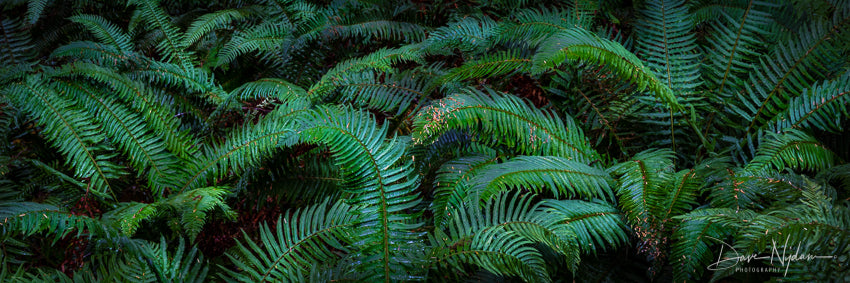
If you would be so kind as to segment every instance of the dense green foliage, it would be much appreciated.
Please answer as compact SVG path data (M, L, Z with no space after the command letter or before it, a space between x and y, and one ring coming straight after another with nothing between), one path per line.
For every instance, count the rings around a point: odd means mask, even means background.
M850 131L850 1L838 0L452 1L302 1L298 0L214 1L114 1L4 0L0 17L0 244L3 282L147 282L432 281L497 280L543 282L765 280L850 281ZM716 265L717 259L771 253L774 249L834 258L803 261L751 260L736 267L777 267L781 272L737 272L729 260Z

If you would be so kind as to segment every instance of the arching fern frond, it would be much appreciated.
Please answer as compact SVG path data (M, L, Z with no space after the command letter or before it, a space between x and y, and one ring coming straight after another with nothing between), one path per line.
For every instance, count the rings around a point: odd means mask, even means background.
M120 52L129 52L133 50L130 36L126 34L117 26L101 16L84 14L70 17L69 20L82 25L90 32L101 42L116 48Z
M540 251L529 245L534 242L544 244L565 257L568 266L574 270L579 260L575 234L559 221L559 217L540 209L540 203L532 203L532 195L524 195L503 193L487 201L483 207L479 206L477 201L468 202L459 207L453 207L450 222L446 224L449 233L438 230L431 239L432 249L428 256L439 260L430 262L437 267L446 267L456 269L464 263L474 264L498 275L518 275L528 282L540 281L547 282L551 280L547 274L536 267ZM518 264L510 258L521 258L526 257L525 264ZM482 246L479 241L490 238L492 242ZM496 262L503 262L503 260L510 260L502 265L492 265ZM511 235L506 238L499 238L498 235ZM529 273L528 267L536 271ZM495 239L501 239L508 242L500 242Z
M304 114L301 108L307 105L296 105L279 107L275 113L268 115L256 125L248 123L240 129L234 131L221 143L208 146L204 149L203 157L193 160L186 167L185 181L180 187L180 191L206 186L213 178L225 178L230 172L237 173L244 171L246 167L257 165L264 159L272 154L276 148L294 145L297 140L298 117ZM292 115L285 118L281 115Z
M487 78L527 72L531 69L531 57L515 51L506 51L504 52L494 52L489 54L485 54L482 58L465 62L463 65L456 68L452 68L447 74L439 78L439 85L449 82L466 80L474 78Z
M748 163L744 169L751 172L761 172L765 173L780 172L787 168L799 170L822 170L830 167L833 163L835 158L834 153L825 147L813 137L801 131L791 129L781 134L771 133L763 140L756 152L755 158Z
M188 133L180 129L180 123L172 109L163 106L155 95L147 86L113 70L89 63L77 63L65 67L52 73L53 76L80 76L87 77L104 84L115 90L118 97L129 104L133 109L142 113L148 125L162 136L169 151L181 158L187 158L194 155L197 151L196 142L190 137Z
M419 180L412 166L412 161L404 157L407 141L395 137L386 142L388 122L379 127L372 115L348 108L339 110L328 108L320 108L312 113L305 121L301 139L306 142L320 142L328 146L341 169L344 178L343 187L354 195L351 201L363 209L357 210L358 222L356 231L358 240L354 245L361 248L354 253L359 257L366 259L357 269L366 272L364 280L381 280L386 282L410 279L422 270L414 269L409 255L421 252L421 233L412 230L422 225L416 219L417 213L409 211L420 201L417 193L412 190Z
M432 53L443 53L454 48L457 48L464 52L469 52L481 50L490 47L490 38L496 34L495 30L497 23L492 19L486 16L480 15L471 15L445 25L447 26L440 27L429 33L429 38L425 41L426 51Z
M240 282L295 282L304 279L313 266L323 263L333 262L339 259L337 252L345 252L350 251L346 244L354 235L348 234L356 222L355 208L339 201L328 207L329 201L325 199L323 203L294 211L278 218L275 230L271 229L266 222L259 229L259 242L256 242L246 235L243 241L237 241L237 252L225 254L240 271L225 269L228 279Z
M471 182L474 175L488 165L498 161L499 157L487 155L473 155L458 158L445 163L437 170L437 175L434 180L435 188L433 192L433 199L431 203L431 209L434 215L434 221L436 225L442 225L449 219L448 216L451 207L461 207L468 198L472 186Z
M414 122L415 129L413 135L414 141L418 143L429 143L444 133L453 129L470 131L482 139L483 143L491 145L501 144L517 150L517 154L558 156L588 164L598 159L598 155L590 146L581 130L570 117L563 119L551 112L537 108L517 97L498 93L488 89L487 93L473 89L464 89L463 92L435 102L418 113Z
M189 27L184 34L180 43L181 46L190 47L209 33L217 29L225 28L231 24L231 22L239 21L245 18L247 13L245 11L237 9L227 9L206 14L199 17L191 23Z
M269 21L242 32L237 32L231 39L218 53L215 66L221 66L231 62L241 55L254 51L270 51L277 50L293 40L293 31L294 27L288 21L284 22L279 22Z
M488 165L477 172L470 181L473 185L468 194L475 199L484 201L501 192L516 188L521 188L539 193L548 189L556 199L565 198L600 199L613 200L614 196L611 186L614 182L605 171L565 158L550 156L519 156L502 163Z
M835 80L816 84L805 90L803 94L792 99L788 104L788 108L777 114L770 125L769 130L772 132L777 132L787 128L806 128L813 127L821 130L833 132L839 132L845 128L842 125L842 116L845 118L850 117L850 113L847 108L850 104L850 73L843 75Z
M109 148L101 144L105 137L99 130L97 122L91 117L85 114L72 102L58 95L54 89L46 85L43 76L27 76L26 81L14 85L4 90L5 95L9 97L16 106L36 119L39 124L43 125L47 140L57 147L61 153L67 157L67 161L75 170L75 177L88 179L92 191L102 197L106 197L114 192L108 181L110 179L116 178L123 174L119 166L108 160L113 156L102 153L103 151L110 152Z
M533 63L536 68L536 72L543 72L550 69L555 69L565 61L582 61L592 64L605 66L624 79L636 84L640 90L648 88L657 98L665 103L670 107L676 109L680 107L676 97L668 85L661 80L632 53L616 42L601 38L581 28L572 28L554 35L543 42L538 52L533 59Z
M615 249L628 243L628 228L624 221L624 214L615 207L607 203L596 200L592 201L572 200L551 200L547 199L541 203L541 209L556 219L558 224L566 225L577 237L577 243L583 254L596 254L603 251Z
M311 99L319 99L338 87L340 83L345 84L345 78L351 74L360 72L377 71L389 72L393 70L392 65L406 61L421 61L417 45L407 45L402 47L393 49L382 49L359 58L350 59L340 63L323 75L321 79L310 87L308 94Z
M55 84L57 89L70 98L77 100L86 112L103 126L103 131L113 142L121 150L130 157L130 161L139 173L147 176L147 179L156 196L161 196L164 189L176 187L178 183L176 176L178 171L177 166L179 160L166 150L164 142L153 134L147 126L142 118L123 105L103 93L93 86L70 81L57 80Z

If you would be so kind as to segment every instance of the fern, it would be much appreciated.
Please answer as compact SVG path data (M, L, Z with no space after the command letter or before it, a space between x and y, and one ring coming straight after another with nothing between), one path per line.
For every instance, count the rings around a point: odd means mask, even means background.
M22 110L34 116L41 124L45 126L44 131L49 133L48 140L56 146L60 152L68 157L67 162L75 168L75 176L79 178L87 178L93 192L102 197L109 197L115 193L107 180L117 178L123 174L118 166L108 160L110 156L99 152L111 150L100 143L104 138L103 134L98 131L98 124L94 122L92 118L85 115L71 102L55 94L55 90L47 87L42 76L29 76L25 81L12 86L4 91Z
M600 38L581 28L572 28L552 36L542 43L539 51L532 60L540 73L544 70L556 68L566 60L579 60L586 61L592 64L598 64L607 66L619 76L634 83L641 89L649 89L659 99L675 110L680 107L669 85L654 75L635 55L624 48L618 43L605 39Z
M571 118L562 119L549 112L531 107L528 103L520 99L491 91L487 93L472 89L466 89L461 93L439 101L420 111L414 123L416 129L413 136L414 141L418 143L430 142L441 134L452 129L467 129L484 139L485 144L502 144L515 149L517 154L558 156L584 163L590 163L598 158L585 139L584 135ZM494 125L501 125L497 129Z
M240 241L237 246L238 253L227 253L234 265L240 268L241 272L226 270L229 278L235 281L246 282L289 281L298 281L303 279L313 265L338 260L339 256L334 251L346 252L350 250L344 245L354 237L348 233L357 221L352 212L356 208L339 202L328 207L330 201L326 200L320 204L294 211L289 218L279 218L273 231L266 223L260 229L260 239L262 246L247 237L244 243Z

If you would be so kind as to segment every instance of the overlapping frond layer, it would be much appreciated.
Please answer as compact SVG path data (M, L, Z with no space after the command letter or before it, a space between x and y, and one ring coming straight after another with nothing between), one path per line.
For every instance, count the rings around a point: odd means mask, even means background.
M180 44L182 46L189 47L196 43L210 32L228 27L232 22L239 21L245 18L247 13L245 11L237 9L226 9L202 15L193 21L183 35Z
M650 149L637 154L629 161L620 163L608 169L615 176L619 176L616 192L619 197L619 204L626 213L628 222L632 225L647 225L662 209L661 205L667 195L668 189L666 185L672 176L673 158L673 152L669 150Z
M699 55L695 53L696 46L696 38L692 30L692 25L688 7L683 0L650 0L645 3L645 7L641 9L642 19L640 26L636 31L637 35L638 50L647 63L647 67L657 75L660 82L676 93L685 96L690 96L700 84L700 76L698 60Z
M341 81L336 83L340 88L340 101L353 104L356 107L366 108L400 115L403 111L407 111L415 101L424 98L426 93L426 84L429 80L423 75L418 76L412 75L408 72L394 73L384 73L362 72L341 77Z
M562 119L555 114L535 107L528 102L517 97L499 93L490 90L486 93L473 89L464 89L462 92L443 99L420 111L414 122L415 129L412 136L416 143L431 143L438 137L450 130L462 130L469 131L478 136L483 143L490 145L503 145L516 150L517 154L557 156L587 164L598 159L598 155L590 146L581 130L570 117Z
M415 45L407 45L399 48L378 50L362 57L347 60L338 64L323 75L321 79L310 87L308 94L311 99L319 99L329 94L330 92L347 83L346 78L351 75L362 72L391 72L394 64L407 61L421 61L418 49Z
M357 241L353 245L361 248L354 253L365 261L357 269L365 272L366 280L380 280L389 282L413 276L420 272L412 266L410 254L421 253L421 233L413 231L422 224L416 222L417 215L410 210L420 202L419 195L412 190L420 182L410 160L405 157L407 143L404 139L396 137L386 140L387 124L378 126L371 114L347 108L341 109L319 108L305 119L301 140L305 142L325 144L334 154L334 158L341 169L344 180L343 185L345 189L355 194L351 201L362 208L356 212L359 221L356 227Z
M166 61L172 62L180 66L183 70L188 71L194 69L194 65L189 54L185 52L185 48L180 39L181 32L172 22L171 18L159 5L159 1L155 0L149 1L133 0L128 4L136 4L144 21L149 24L148 29L158 31L162 33L162 39L157 45L156 49Z
M562 200L547 200L541 203L542 211L548 212L560 224L566 225L577 237L577 242L583 253L595 254L620 247L628 242L628 227L625 223L623 212L611 205L602 201Z
M185 180L181 187L180 191L201 187L216 178L225 178L231 173L239 174L244 171L247 167L256 165L269 156L278 148L291 146L297 143L299 126L298 121L300 116L305 115L304 108L310 106L302 104L282 105L274 112L278 114L270 114L256 124L247 124L240 129L235 130L228 135L227 139L220 143L205 147L202 157L190 161L186 168ZM279 115L293 115L284 119Z
M764 44L762 38L766 32L766 28L773 20L770 14L766 12L770 7L768 3L752 0L743 1L739 0L726 7L719 7L719 19L712 22L713 32L709 36L707 54L704 75L709 89L718 94L724 94L727 88L737 89L743 87L743 84L761 53ZM738 6L746 7L741 11L736 10Z
M24 30L24 26L20 21L9 19L4 17L0 22L0 61L9 62L6 64L28 64L32 62L35 55L32 47L30 34Z
M487 155L473 155L458 158L444 163L437 171L437 175L434 180L435 186L431 208L434 215L434 222L437 224L444 224L451 215L450 208L462 206L471 190L471 182L474 175L488 165L498 161L498 157Z
M519 156L502 163L488 165L477 172L470 181L473 186L467 194L474 199L485 201L502 192L516 188L520 188L538 193L548 190L557 199L566 198L599 199L614 200L614 195L611 187L614 183L607 172L563 157L547 156Z
M531 202L533 195L524 195L503 193L487 201L482 208L477 201L468 202L458 207L453 207L449 222L431 238L432 248L428 256L439 260L431 262L432 266L451 269L464 263L474 264L489 271L502 276L519 276L528 282L547 282L552 281L539 264L542 259L540 251L530 244L537 242L546 245L565 257L568 265L573 269L578 262L578 248L574 232L564 223L558 222L561 218L540 208L540 203ZM499 248L479 242L484 239L497 239L510 241L510 245ZM493 244L505 244L494 241Z
M246 235L244 240L237 242L236 252L227 254L233 264L239 268L240 272L226 270L229 279L239 282L296 282L305 278L313 266L322 263L330 263L339 259L337 252L346 252L350 249L344 244L353 237L349 233L355 223L354 208L340 201L330 205L329 199L319 204L296 210L279 218L274 229L270 228L266 222L260 228L259 241L255 241Z
M531 69L531 60L530 56L514 51L506 51L502 52L496 52L484 55L482 58L465 62L463 65L452 69L445 75L439 78L439 82L453 82L477 78L489 78L527 72Z
M699 279L705 271L707 266L711 266L715 251L711 247L717 244L732 230L720 224L704 219L690 219L693 217L711 215L708 210L698 210L693 212L677 217L683 219L682 224L673 232L672 236L675 241L672 245L671 260L675 263L674 274L675 280L680 280L685 281Z
M512 15L512 21L506 21L500 22L495 31L492 41L499 42L512 42L529 44L533 46L538 44L543 40L553 35L574 27L580 26L579 21L573 17L572 11L568 11L556 9L539 8L541 9L526 9L518 11Z
M27 76L26 81L15 84L4 90L4 94L20 109L32 116L39 124L44 126L43 132L47 133L46 138L67 158L67 162L75 169L75 178L87 178L91 190L101 196L108 196L114 192L107 180L120 177L123 173L119 166L108 160L114 156L109 147L102 143L105 137L101 131L98 123L83 111L73 102L58 95L54 89L47 85L43 76Z
M164 189L178 187L177 172L177 165L179 161L175 156L166 150L165 143L148 128L143 118L122 104L103 93L97 88L91 85L68 81L57 80L55 84L57 89L64 93L67 98L78 101L82 108L102 126L102 130L124 154L130 157L131 163L141 175L145 175L155 195L161 196Z
M447 26L440 27L429 33L429 38L424 42L428 52L438 53L442 53L452 49L457 48L464 52L468 52L482 50L490 46L491 37L497 34L496 28L498 24L492 19L485 16L468 16L446 25Z
M66 67L54 73L53 76L82 76L104 84L115 91L114 95L130 105L133 110L142 113L148 126L161 135L166 144L168 150L181 158L188 158L196 153L198 149L193 139L189 134L180 128L180 122L173 110L168 107L163 107L163 104L145 84L132 80L126 76L113 70L90 63L78 63Z
M843 130L842 121L850 116L848 109L850 105L850 73L847 73L834 80L818 83L805 90L803 94L790 100L786 109L776 115L768 130L775 133L787 128L806 128L813 127L821 130L833 132L839 132Z
M215 66L219 66L230 63L239 56L250 52L257 51L261 52L278 50L291 42L294 39L292 34L294 27L288 22L284 23L269 21L245 31L237 32L225 46L218 53Z
M793 38L777 45L772 51L770 56L762 57L747 82L743 91L730 95L738 98L738 103L730 105L731 109L746 123L746 134L752 135L770 124L771 120L788 108L791 100L801 95L816 82L827 78L841 66L845 64L841 54L850 35L846 27L850 26L850 7L840 11L836 11L834 17L830 21L816 22L807 25Z
M131 38L116 25L102 17L97 15L92 15L84 14L70 17L69 20L82 25L98 39L102 43L116 48L120 52L128 52L133 50Z
M671 107L677 110L680 106L677 99L667 82L656 76L651 69L644 65L638 57L618 43L610 40L601 38L581 28L572 28L554 35L543 42L538 52L533 59L533 63L538 72L556 68L567 60L585 62L592 64L605 66L622 78L637 85L639 90L648 89L660 100Z
M782 133L769 133L759 146L755 158L746 165L745 170L752 172L769 173L780 172L787 168L798 170L814 170L819 171L830 167L834 162L835 157L833 152L825 147L812 136L801 131L792 129Z

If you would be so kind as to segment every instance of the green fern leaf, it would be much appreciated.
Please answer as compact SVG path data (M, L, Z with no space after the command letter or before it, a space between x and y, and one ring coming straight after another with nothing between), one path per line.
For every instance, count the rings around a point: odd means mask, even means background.
M745 170L756 173L761 172L767 173L784 171L785 167L800 170L822 170L830 167L834 162L834 153L822 145L815 139L811 136L803 132L796 130L789 130L781 134L770 133L759 147L755 158L746 165Z
M476 199L487 200L500 192L515 188L521 188L539 193L545 189L550 190L556 199L563 198L603 199L614 200L613 193L610 187L614 182L606 172L575 161L564 158L549 156L519 156L502 163L488 165L477 172L470 181L473 185L467 194Z
M356 208L347 205L342 202L337 202L328 208L329 201L325 199L323 203L288 213L285 219L282 215L278 220L274 231L266 223L260 227L259 244L246 235L243 241L237 241L237 253L229 253L225 254L240 271L224 269L231 280L242 282L280 282L301 281L312 266L337 260L339 256L335 251L347 252L349 248L344 244L354 236L349 234L356 221L353 213Z
M653 92L656 97L674 109L680 108L676 97L666 82L661 80L632 53L616 42L601 38L581 28L572 28L554 35L543 42L538 52L533 59L533 63L536 68L536 72L542 72L549 69L554 69L567 60L579 60L606 66L619 76L635 84L641 89L648 89Z
M435 102L418 113L414 122L415 129L412 136L414 141L421 144L433 142L435 138L453 129L470 131L479 136L485 144L492 145L501 144L517 150L516 154L558 156L588 164L598 159L598 155L589 145L582 131L571 118L561 119L553 113L535 107L517 97L498 93L488 89L488 94L474 89L464 89L463 92Z
M79 178L87 178L92 191L103 197L113 194L113 189L107 180L116 178L123 174L118 166L107 160L112 157L97 152L104 151L110 152L109 148L98 144L105 138L98 128L98 124L76 107L74 103L58 95L53 89L46 85L43 76L29 76L26 81L12 86L4 91L9 98L21 109L34 117L44 128L48 141L58 148L61 153L67 157L67 162L75 168L75 176Z
M557 223L565 225L577 235L577 242L583 253L596 254L602 251L615 249L628 243L628 228L623 221L623 213L610 204L596 200L591 202L578 200L546 200L541 203L542 210L555 217Z

